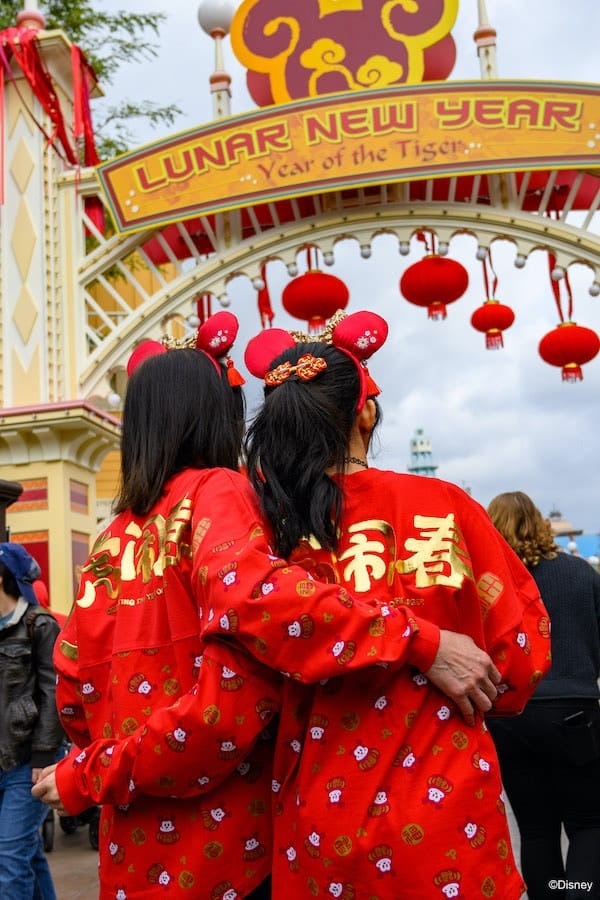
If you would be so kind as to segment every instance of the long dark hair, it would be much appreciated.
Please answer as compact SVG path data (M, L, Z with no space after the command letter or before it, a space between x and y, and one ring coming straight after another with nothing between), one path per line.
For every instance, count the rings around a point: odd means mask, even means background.
M146 515L161 496L167 479L184 469L218 467L237 469L244 424L244 402L241 388L230 388L224 367L220 375L214 364L204 353L193 349L178 349L146 359L133 373L128 383L123 412L123 426L121 442L121 485L114 509L118 513L129 510L138 515Z
M245 443L249 478L259 496L264 513L270 523L277 551L287 557L301 539L314 535L324 548L336 549L338 541L338 527L343 505L343 495L339 484L325 472L329 467L343 469L360 390L360 381L356 365L348 356L330 345L318 342L297 344L273 360L271 369L286 361L295 366L301 356L308 354L325 359L328 367L314 379L303 382L294 373L284 384L265 388L263 405L249 427Z

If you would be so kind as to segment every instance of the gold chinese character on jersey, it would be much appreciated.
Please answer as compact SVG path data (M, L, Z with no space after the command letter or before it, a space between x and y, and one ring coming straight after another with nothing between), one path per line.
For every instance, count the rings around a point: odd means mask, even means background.
M370 591L373 581L380 581L392 573L388 566L388 559L394 560L396 555L396 543L394 533L390 524L382 520L367 520L352 525L348 528L349 542L351 546L344 550L338 557L338 561L346 564L343 570L343 581L347 583L353 582L353 590L358 593ZM379 533L381 538L369 538L368 531Z
M405 549L412 552L412 556L398 562L395 567L400 574L414 572L416 587L423 587L438 584L459 588L465 578L472 579L473 575L470 558L463 544L461 535L455 524L454 514L450 513L444 517L433 517L414 515L414 527L419 532L417 536L407 538L404 544Z
M166 518L159 514L149 517L141 526L134 521L129 522L124 531L123 537L115 536L108 530L98 537L93 547L88 560L82 568L82 592L77 600L78 606L89 607L95 602L97 588L103 587L112 600L120 594L122 584L140 579L143 585L148 584L153 577L162 577L165 567L177 564L183 554L189 557L191 543L190 528L192 513L190 500L186 496L170 510Z

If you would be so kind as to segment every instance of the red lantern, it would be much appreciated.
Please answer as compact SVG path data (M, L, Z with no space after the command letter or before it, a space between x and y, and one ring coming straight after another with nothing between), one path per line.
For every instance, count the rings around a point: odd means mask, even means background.
M508 306L501 303L494 298L490 298L474 311L471 318L471 324L477 330L486 334L486 349L499 349L503 347L503 338L502 331L507 329L513 324L515 317L514 311Z
M539 353L543 360L551 365L562 367L562 380L572 382L584 379L581 366L594 358L600 350L600 337L591 329L579 326L574 322L567 321L559 324L557 328L545 335L541 340L539 346Z
M446 318L446 306L460 298L467 289L469 281L467 270L457 261L435 254L431 254L412 265L404 272L400 281L400 290L406 300L414 304L428 309L428 317L435 320Z
M318 331L324 327L328 319L332 317L337 310L346 308L349 298L349 292L345 283L335 276L324 273L317 269L311 269L305 273L293 279L285 288L282 295L282 303L287 312L296 318L307 320L309 331Z

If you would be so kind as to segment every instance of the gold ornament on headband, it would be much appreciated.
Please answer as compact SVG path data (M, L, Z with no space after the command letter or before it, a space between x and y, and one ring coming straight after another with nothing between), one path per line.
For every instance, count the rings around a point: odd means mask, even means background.
M319 342L328 344L332 344L332 337L335 327L343 320L347 318L347 313L340 309L330 318L326 326L322 332L318 334L308 334L298 331L293 330L289 332L292 337L297 344L313 342Z
M357 413L363 408L367 398L376 396L381 392L368 373L366 362L385 342L388 332L388 324L378 313L365 310L347 315L344 311L340 310L335 313L322 333L318 335L306 335L300 332L289 332L282 329L271 328L255 336L247 345L244 358L248 369L255 376L264 379L267 384L279 384L288 379L294 367L284 364L270 371L271 363L283 353L300 344L317 342L329 344L350 358L356 366L360 381L360 389L357 404ZM312 374L308 378L314 378L316 373Z
M265 383L269 386L275 386L280 385L289 379L292 374L296 374L301 381L308 381L313 379L327 368L327 362L321 357L315 357L310 354L307 354L299 358L297 365L292 365L288 362L283 363L265 374L264 379Z
M181 338L176 338L169 335L162 335L160 341L168 351L183 349L196 349L197 331L196 329L191 335Z

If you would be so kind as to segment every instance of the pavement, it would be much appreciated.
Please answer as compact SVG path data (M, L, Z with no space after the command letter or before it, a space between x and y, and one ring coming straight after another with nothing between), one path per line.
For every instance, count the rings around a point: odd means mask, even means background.
M98 896L98 852L91 848L88 825L79 826L73 834L65 834L60 827L58 817L55 815L54 839L52 849L46 853L51 871L58 900L95 900Z

